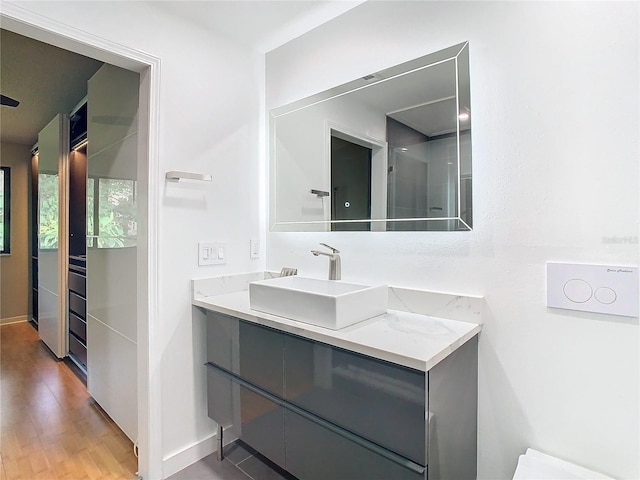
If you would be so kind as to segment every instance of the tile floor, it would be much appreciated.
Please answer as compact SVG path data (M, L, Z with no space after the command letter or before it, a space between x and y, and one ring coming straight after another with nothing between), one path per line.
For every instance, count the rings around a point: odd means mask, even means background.
M215 453L208 456L168 478L167 480L296 480L296 478L276 466L242 442L237 441L225 447L225 457L222 463L218 461Z

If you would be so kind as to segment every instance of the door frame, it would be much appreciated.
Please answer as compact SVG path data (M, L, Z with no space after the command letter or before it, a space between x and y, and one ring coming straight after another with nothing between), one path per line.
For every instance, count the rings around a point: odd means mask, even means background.
M162 478L161 409L161 378L160 374L161 360L160 349L155 347L159 342L160 329L158 323L149 321L158 318L158 265L159 187L161 179L159 172L159 112L161 59L64 24L22 8L15 4L3 2L0 20L3 29L117 66L140 73L138 162L139 200L139 221L144 228L138 228L138 261L137 286L138 290L137 315L137 351L138 467L139 475L145 478Z

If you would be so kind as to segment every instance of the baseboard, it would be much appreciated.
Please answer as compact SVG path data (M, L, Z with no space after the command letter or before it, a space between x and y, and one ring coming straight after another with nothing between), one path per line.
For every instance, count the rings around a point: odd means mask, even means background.
M0 320L0 325L5 325L17 323L27 322L28 321L28 317L27 315L23 315L21 316L2 318Z
M169 455L163 459L162 473L164 479L180 471L188 466L213 453L217 450L216 439L217 437L215 433L210 436L185 448L182 450Z

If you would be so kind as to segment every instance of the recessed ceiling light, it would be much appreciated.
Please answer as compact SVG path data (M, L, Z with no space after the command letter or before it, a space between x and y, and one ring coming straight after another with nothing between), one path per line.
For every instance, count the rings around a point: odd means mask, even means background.
M459 114L459 119L460 121L464 121L468 120L470 116L469 113L465 112Z

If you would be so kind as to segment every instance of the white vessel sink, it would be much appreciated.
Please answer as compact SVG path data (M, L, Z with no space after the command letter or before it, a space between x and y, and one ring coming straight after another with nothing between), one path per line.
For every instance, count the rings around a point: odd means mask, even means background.
M289 276L265 280L250 282L249 289L251 309L311 324L336 330L387 312L388 299L387 286L369 286L340 282L342 281L316 279L296 276Z

